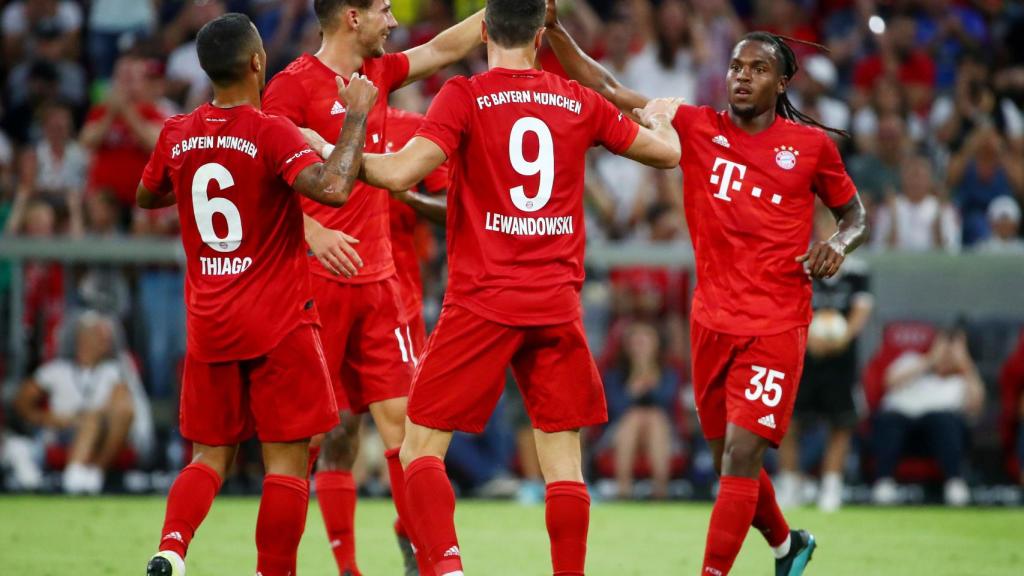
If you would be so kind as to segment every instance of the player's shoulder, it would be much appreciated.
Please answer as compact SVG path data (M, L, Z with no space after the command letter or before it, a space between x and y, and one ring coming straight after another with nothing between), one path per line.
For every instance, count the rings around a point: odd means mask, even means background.
M315 76L319 72L316 59L307 53L303 53L274 75L267 84L265 91L275 91L284 89L291 90L303 90L305 86L305 82Z
M706 105L693 105L684 103L678 107L675 117L673 119L673 124L677 129L684 128L688 130L692 128L694 124L701 123L714 125L718 125L724 120L729 120L725 116L725 112L718 111L711 107Z

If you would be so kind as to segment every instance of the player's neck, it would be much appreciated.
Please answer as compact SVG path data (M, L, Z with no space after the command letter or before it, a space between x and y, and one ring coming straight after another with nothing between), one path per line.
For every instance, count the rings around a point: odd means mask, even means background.
M233 108L240 106L249 105L257 109L260 109L260 96L259 89L254 86L246 85L238 85L224 88L214 87L214 96L211 104L215 107L224 109Z
M315 55L321 62L337 74L344 78L348 78L362 67L364 59L356 44L354 36L340 33L325 35L320 48Z
M776 111L772 108L759 115L747 118L737 115L730 107L729 116L732 122L736 127L750 135L754 135L763 131L772 126L776 119Z
M516 48L507 48L501 47L490 41L487 46L488 65L489 69L500 68L514 70L528 70L535 69L536 51L532 46Z

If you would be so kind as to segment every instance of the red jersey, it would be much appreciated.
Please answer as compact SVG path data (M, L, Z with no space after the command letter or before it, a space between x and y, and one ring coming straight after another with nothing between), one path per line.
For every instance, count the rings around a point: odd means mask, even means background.
M589 148L598 143L619 154L634 142L639 127L595 92L546 71L494 69L471 78L457 77L448 81L431 104L426 121L417 134L433 141L448 155L452 177L447 211L449 279L445 303L460 305L489 320L506 325L549 325L574 321L580 314L579 292L584 278L583 262L585 241L583 205L585 156Z
M320 161L293 124L286 119L265 114L247 105L224 110L205 103L192 113L167 119L141 181L148 190L159 194L175 192L186 259L186 293L188 352L205 363L235 361L264 355L299 324L319 322L312 304L301 207L290 186L303 169Z
M418 221L417 212L404 203L391 198L390 203L390 232L393 257L401 289L403 318L410 319L421 313L423 289L420 268L420 259L417 253L415 242L415 231ZM398 109L387 108L387 152L399 151L413 136L424 120L423 115ZM426 176L421 185L427 194L436 194L448 189L449 173L446 162Z
M103 189L110 189L124 206L134 206L137 183L149 156L149 150L138 140L125 120L119 117L114 119L107 134L95 152L88 177L88 189L93 192ZM151 122L162 122L166 117L157 106L147 103L134 105L142 118ZM86 119L86 124L97 121L106 114L107 106L99 105L90 109Z
M342 231L360 240L358 251L364 263L359 275L351 279L331 273L312 257L310 266L313 273L341 282L364 283L380 281L396 273L390 247L388 203L390 196L387 191L356 182L348 202L342 208L333 208L302 198L302 210L325 227ZM335 78L337 74L313 55L303 54L273 78L266 88L263 99L264 112L289 118L296 126L310 128L333 144L337 139L344 123L346 108L338 99ZM366 60L359 72L367 77L378 88L378 96L367 120L365 153L384 153L386 141L385 120L389 93L402 85L408 76L408 57L399 53Z
M673 122L682 146L681 166L684 174L684 202L696 258L696 284L692 314L694 320L715 331L742 336L774 335L810 323L812 283L796 258L806 251L811 237L815 194L832 208L848 204L856 192L833 141L821 130L778 117L772 126L753 136L735 126L726 112L716 112L708 107L681 106Z

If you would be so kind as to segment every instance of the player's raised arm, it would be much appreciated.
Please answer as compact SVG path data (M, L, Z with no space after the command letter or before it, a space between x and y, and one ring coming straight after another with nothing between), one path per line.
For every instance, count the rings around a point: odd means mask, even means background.
M447 156L437 144L427 138L414 137L399 152L381 155L375 154L368 154L363 157L362 168L359 174L359 178L371 185L398 193L409 190L440 165L447 160Z
M340 77L336 77L339 98L347 104L347 112L343 128L333 149L324 163L311 165L303 170L296 179L293 185L295 190L315 201L332 206L341 206L347 201L357 177L362 158L362 153L368 114L376 100L377 90L371 82L361 75L353 74L347 86Z
M677 99L653 99L642 109L634 110L634 115L640 119L642 124L632 145L621 154L626 157L656 168L670 169L679 165L681 154L681 144L677 133L672 124L672 119L682 101Z
M649 98L624 86L605 68L589 56L580 48L558 20L556 0L547 0L547 9L545 21L545 35L556 56L570 78L579 82L583 85L596 91L625 113L632 114L635 109L642 109L647 105Z
M409 62L409 72L403 86L428 76L464 58L481 43L481 26L485 9L481 10L457 24L440 33L427 43L409 49L404 52Z

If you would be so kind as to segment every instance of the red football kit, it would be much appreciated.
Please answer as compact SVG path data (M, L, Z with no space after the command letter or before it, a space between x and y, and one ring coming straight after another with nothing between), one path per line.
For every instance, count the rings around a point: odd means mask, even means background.
M361 413L372 403L407 395L414 359L410 351L408 330L401 310L400 289L396 275L389 234L389 192L358 182L354 187L349 201L342 208L334 208L307 201L302 204L303 211L327 228L344 232L360 240L355 247L365 264L356 277L349 279L331 273L310 255L313 288L317 295L317 305L323 320L322 335L329 369L339 406ZM288 118L297 126L310 128L330 142L336 141L344 123L346 108L338 99L335 78L337 74L312 55L304 54L275 76L264 91L263 107L266 112ZM365 153L384 153L386 144L386 112L389 93L402 85L408 76L408 58L400 53L366 60L360 70L378 89L377 100L367 119Z
M423 351L426 338L426 329L422 313L423 299L423 288L419 258L416 248L415 234L419 219L417 213L405 203L390 199L390 229L393 257L401 290L402 310L409 332L410 353L415 357ZM393 108L387 108L387 152L399 151L414 135L424 120L424 115ZM441 194L448 188L449 174L446 162L426 176L421 184L421 189L428 194Z
M586 150L598 143L619 154L632 144L639 128L595 92L544 71L495 69L471 78L455 77L441 89L417 135L435 142L449 158L451 173L447 212L449 281L441 316L417 370L407 412L413 422L436 429L481 432L502 391L505 367L511 363L534 426L549 433L605 422L606 410L602 386L585 337L580 316L579 292L584 278L583 182Z
M317 331L319 321L312 297L304 245L301 207L290 185L304 168L320 161L289 120L266 115L250 106L223 109L207 104L190 113L167 120L141 179L144 186L155 194L175 193L186 257L186 301L188 337L180 415L183 436L205 444L222 445L240 442L255 430L264 442L294 441L327 431L337 423L337 414Z
M801 375L806 344L806 329L811 317L811 280L796 258L806 251L811 237L815 194L830 208L848 204L856 192L833 142L821 130L778 117L770 127L752 136L734 125L726 112L717 112L708 107L681 106L673 122L681 141L685 208L695 252L697 280L692 311L692 343L693 375L698 411L706 438L723 438L727 422L733 422L777 444L786 434Z

